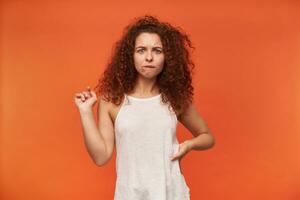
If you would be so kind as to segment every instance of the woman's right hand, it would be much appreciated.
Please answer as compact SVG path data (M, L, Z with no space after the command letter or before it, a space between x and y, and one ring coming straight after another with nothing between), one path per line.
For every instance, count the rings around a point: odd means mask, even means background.
M88 85L87 90L86 90L75 94L75 98L74 99L75 103L79 110L83 111L90 110L91 110L93 106L97 100L97 96L94 91L91 90L89 86Z

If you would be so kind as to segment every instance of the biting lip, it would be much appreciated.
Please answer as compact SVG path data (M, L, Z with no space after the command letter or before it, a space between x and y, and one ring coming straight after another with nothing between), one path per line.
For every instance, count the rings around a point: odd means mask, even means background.
M155 68L155 66L149 65L143 67L151 68Z

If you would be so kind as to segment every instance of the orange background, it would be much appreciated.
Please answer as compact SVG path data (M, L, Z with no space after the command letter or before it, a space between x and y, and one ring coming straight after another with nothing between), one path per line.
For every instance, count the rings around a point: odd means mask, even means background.
M215 147L206 151L191 151L181 162L184 175L191 190L191 200L300 200L300 194L300 53L300 4L295 1L170 1L105 1L23 1L12 0L2 1L1 12L1 139L0 143L1 167L1 200L23 200L98 199L109 200L113 199L115 177L115 155L105 167L98 167L94 164L85 149L79 115L73 99L75 93L96 84L111 54L113 45L119 38L124 27L135 17L146 13L155 15L162 20L183 28L189 35L196 49L193 54L196 67L193 84L195 89L195 101L198 110L209 126L216 139ZM180 142L193 136L179 123L178 136Z

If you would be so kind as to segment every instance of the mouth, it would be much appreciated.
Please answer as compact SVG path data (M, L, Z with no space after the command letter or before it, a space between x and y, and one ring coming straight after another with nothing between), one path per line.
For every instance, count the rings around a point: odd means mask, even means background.
M155 66L149 65L145 66L142 67L151 68L155 68Z

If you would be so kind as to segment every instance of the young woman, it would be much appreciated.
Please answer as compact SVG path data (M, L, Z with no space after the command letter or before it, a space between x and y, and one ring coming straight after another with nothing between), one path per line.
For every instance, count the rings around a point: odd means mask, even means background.
M193 91L191 75L194 65L190 57L189 49L193 48L187 35L179 27L175 28L168 23L159 21L156 17L146 15L137 19L126 27L122 37L116 44L112 58L94 90L89 87L85 91L75 94L75 102L79 110L84 134L84 140L89 154L95 163L100 166L105 165L110 159L116 143L116 170L117 176L114 199L119 200L190 200L190 190L181 171L180 161L190 150L203 150L211 148L214 144L214 137L193 104ZM182 123L191 133L194 137L179 144L176 135L177 121ZM98 127L93 116L92 108L99 97L98 116Z

